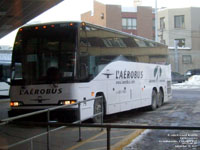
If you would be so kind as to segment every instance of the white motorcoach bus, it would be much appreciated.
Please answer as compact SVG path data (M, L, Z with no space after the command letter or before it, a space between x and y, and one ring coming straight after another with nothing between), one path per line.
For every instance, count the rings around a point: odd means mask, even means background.
M9 113L10 116L32 111L39 110L59 105L70 104L99 96L103 96L104 108L104 112L106 115L142 107L149 106L153 109L161 106L164 102L168 101L171 95L171 67L167 64L168 56L168 50L166 46L156 42L132 35L118 31L98 26L83 22L52 22L54 23L38 24L25 26L19 29L15 42L12 58L12 71L10 96L11 98L11 110ZM98 100L81 105L81 120L92 116L100 110L101 106ZM77 111L77 105L72 107L60 110L61 114L57 116L63 118ZM22 69L15 70L16 66ZM98 116L93 120L98 121Z

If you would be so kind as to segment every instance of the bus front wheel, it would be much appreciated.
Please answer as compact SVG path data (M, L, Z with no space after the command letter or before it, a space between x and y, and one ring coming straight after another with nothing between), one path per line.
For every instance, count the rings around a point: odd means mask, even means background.
M94 103L94 115L98 114L102 112L103 112L103 108L102 101L101 99L96 99ZM98 115L94 117L93 118L93 122L96 123L100 123L102 118L103 113L102 115Z

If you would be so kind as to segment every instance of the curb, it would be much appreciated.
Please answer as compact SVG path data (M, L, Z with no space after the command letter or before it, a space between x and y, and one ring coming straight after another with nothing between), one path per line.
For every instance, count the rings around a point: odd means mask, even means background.
M124 139L112 146L112 150L121 150L127 145L131 143L133 139L135 139L137 137L147 129L139 129L137 130L136 130L132 133L129 135Z

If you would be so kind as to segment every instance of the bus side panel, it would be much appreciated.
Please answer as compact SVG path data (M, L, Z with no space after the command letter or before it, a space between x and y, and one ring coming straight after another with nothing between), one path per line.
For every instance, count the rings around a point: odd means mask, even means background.
M106 74L110 76L106 78L106 76L105 76L101 78L107 81L106 85L107 85L106 99L107 103L107 114L112 114L112 113L124 111L132 109L151 105L152 90L155 88L157 93L158 93L160 89L163 89L165 98L166 101L168 99L167 88L168 74L170 71L168 66L163 65L151 64L140 63L126 62L118 61L112 63L105 68L103 70L101 74ZM132 73L132 76L129 74Z

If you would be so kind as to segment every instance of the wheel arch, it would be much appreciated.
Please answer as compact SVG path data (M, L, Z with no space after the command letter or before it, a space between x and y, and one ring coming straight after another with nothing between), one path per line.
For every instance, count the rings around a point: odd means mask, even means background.
M156 87L153 87L152 91L155 91L157 95L158 91Z

